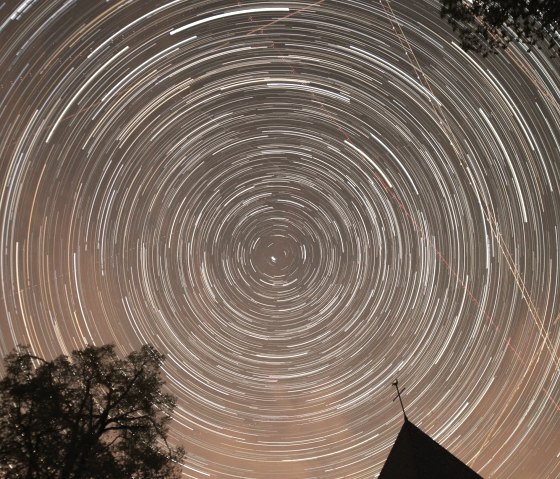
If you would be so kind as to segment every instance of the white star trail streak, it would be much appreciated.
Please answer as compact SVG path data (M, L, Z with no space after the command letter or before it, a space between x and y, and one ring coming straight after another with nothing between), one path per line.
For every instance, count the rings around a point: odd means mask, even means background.
M20 0L0 4L0 350L4 355L17 344L29 344L47 358L90 344L115 343L122 355L148 341L166 355L167 389L179 399L169 439L185 447L184 477L232 479L369 479L378 475L403 420L390 385L398 375L409 418L485 478L560 478L560 62L537 49L529 54L517 46L486 59L462 51L440 15L436 0L202 1Z

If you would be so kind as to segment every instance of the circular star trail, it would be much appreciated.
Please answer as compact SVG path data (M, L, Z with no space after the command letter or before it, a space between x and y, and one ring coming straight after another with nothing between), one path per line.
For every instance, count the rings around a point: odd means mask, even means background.
M115 343L122 354L148 341L166 355L167 388L179 398L170 440L186 447L185 478L372 478L379 473L403 419L390 384L396 377L406 388L403 397L409 419L486 478L557 478L560 474L560 329L558 228L560 221L560 81L558 61L537 50L529 54L517 45L487 60L461 51L439 14L437 2L326 0L296 2L217 0L103 1L21 0L0 5L0 223L0 347L5 354L17 344L28 344L47 358L90 344Z

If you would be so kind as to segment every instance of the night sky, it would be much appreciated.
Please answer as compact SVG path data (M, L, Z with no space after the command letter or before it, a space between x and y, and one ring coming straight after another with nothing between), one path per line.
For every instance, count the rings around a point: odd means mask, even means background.
M560 478L560 235L560 61L518 45L487 59L462 51L434 0L322 0L314 1L160 0L9 0L0 4L0 352L5 354L18 343L31 345L36 353L48 358L91 344L115 343L122 355L148 341L164 354L167 388L179 398L170 442L186 446L184 477L238 479L372 479L379 473L404 419L391 382L398 377L409 419L486 478Z

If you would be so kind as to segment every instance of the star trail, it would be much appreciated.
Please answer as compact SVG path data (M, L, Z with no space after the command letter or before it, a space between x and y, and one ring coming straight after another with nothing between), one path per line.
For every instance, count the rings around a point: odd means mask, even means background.
M539 49L529 53L519 44L486 59L461 50L434 0L186 1L14 0L0 3L0 351L5 355L17 344L30 344L36 353L49 358L91 344L115 343L121 355L149 342L166 355L167 389L179 398L169 440L185 446L184 477L233 479L374 478L379 473L403 420L390 383L398 377L408 418L484 477L499 479L560 478L560 237L560 63Z

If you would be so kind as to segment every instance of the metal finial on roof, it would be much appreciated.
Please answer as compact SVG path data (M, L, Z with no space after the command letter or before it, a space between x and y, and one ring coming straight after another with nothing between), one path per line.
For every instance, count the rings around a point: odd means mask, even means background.
M399 390L398 381L398 379L394 379L396 380L391 384L396 387L397 393L397 394L393 400L393 402L398 398L402 409L405 421L409 421L408 420L405 410L402 400L401 393L407 388L405 387L401 390Z

